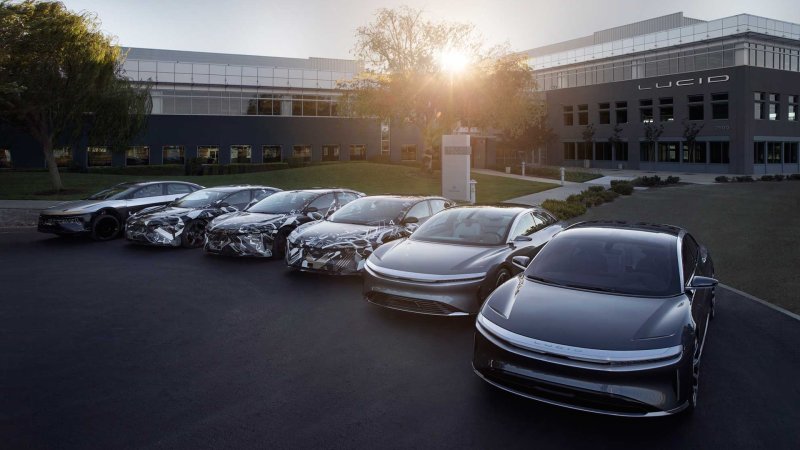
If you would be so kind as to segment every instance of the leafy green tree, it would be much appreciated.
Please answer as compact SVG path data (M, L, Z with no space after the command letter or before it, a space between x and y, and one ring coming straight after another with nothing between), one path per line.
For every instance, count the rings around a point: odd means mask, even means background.
M518 136L542 111L533 100L534 80L525 55L510 54L505 46L487 47L472 24L437 22L426 19L420 10L407 7L395 9L379 9L372 23L357 29L354 55L366 63L366 70L353 80L340 84L345 93L341 99L342 111L345 115L373 117L415 125L419 128L429 147L436 147L442 134L450 132L459 124L469 127L492 128L510 136ZM461 55L467 64L463 70L451 71L442 65L442 55Z
M0 0L0 119L31 135L40 144L46 160L54 190L61 190L62 186L53 151L54 144L61 142L74 142L86 134L90 145L104 145L115 151L122 151L129 140L144 129L151 107L149 89L145 86L135 86L122 76L122 56L120 48L100 30L100 24L94 15L86 12L78 13L71 12L60 2L42 2L30 0L14 3Z

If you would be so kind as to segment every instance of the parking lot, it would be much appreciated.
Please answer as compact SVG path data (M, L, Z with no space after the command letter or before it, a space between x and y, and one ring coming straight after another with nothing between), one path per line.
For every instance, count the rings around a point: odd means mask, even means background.
M281 262L210 257L199 251L132 246L121 240L104 243L57 238L33 232L0 233L0 269L3 293L0 312L0 436L4 448L34 447L101 448L138 447L181 448L256 447L472 447L581 447L796 448L800 443L795 424L800 423L800 386L795 382L800 370L800 327L796 320L726 291L718 292L718 315L712 326L702 368L700 408L693 416L656 419L618 419L568 411L518 398L486 385L471 370L473 319L442 319L385 311L360 300L360 280L286 272Z

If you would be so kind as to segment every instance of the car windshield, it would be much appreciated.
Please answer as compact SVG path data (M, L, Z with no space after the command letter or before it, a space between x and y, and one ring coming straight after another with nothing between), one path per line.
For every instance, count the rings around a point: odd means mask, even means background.
M525 273L528 278L554 285L634 296L657 297L673 296L680 293L676 237L647 231L619 230L576 229L562 233L546 244L530 264Z
M275 214L283 214L301 212L306 204L319 194L319 193L298 191L288 191L286 192L279 192L269 196L247 209L248 212Z
M119 199L124 197L132 190L133 186L129 184L120 184L96 193L88 197L87 200L106 200Z
M226 198L229 194L229 192L207 189L203 189L184 196L172 205L183 208L197 208L210 205L219 200Z
M383 225L391 225L399 223L406 211L417 202L406 198L369 197L365 197L352 201L333 214L329 219L331 222L353 224L378 226Z
M504 245L512 223L517 211L498 208L452 208L436 214L416 230L410 239L417 241L423 241L454 244L487 246Z

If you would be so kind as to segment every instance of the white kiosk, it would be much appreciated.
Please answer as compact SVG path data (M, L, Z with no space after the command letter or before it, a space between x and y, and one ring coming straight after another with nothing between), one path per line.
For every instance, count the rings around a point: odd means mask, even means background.
M474 201L470 194L470 158L471 152L470 139L470 135L442 135L442 152L441 156L442 176L442 195L447 198L457 201Z

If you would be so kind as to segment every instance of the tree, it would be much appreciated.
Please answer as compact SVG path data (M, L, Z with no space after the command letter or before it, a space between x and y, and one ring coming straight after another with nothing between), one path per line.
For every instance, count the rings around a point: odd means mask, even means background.
M15 3L0 0L0 120L28 133L40 144L46 160L54 190L61 190L62 186L53 151L54 144L62 142L73 142L85 135L91 145L105 145L113 151L121 151L129 140L144 129L151 107L149 89L145 86L134 86L122 76L122 57L120 48L113 43L112 38L102 33L99 22L91 13L71 13L61 2L39 2L31 0Z
M705 124L699 124L695 122L688 122L684 119L683 124L684 128L683 132L683 136L685 140L689 154L689 158L691 162L695 162L696 154L695 156L696 144L696 140L697 136L703 128Z
M624 128L620 124L616 124L613 129L612 135L608 138L609 143L611 144L615 159L619 157L618 155L619 145L622 141L621 134Z
M652 122L647 122L644 124L645 140L648 144L648 161L656 161L655 145L658 141L660 137L663 133L663 125L661 124L656 125Z
M357 28L354 55L366 63L366 70L353 80L341 84L344 94L341 100L342 110L345 114L355 116L378 117L384 120L398 120L418 127L430 147L434 147L442 134L451 131L458 124L497 129L510 136L518 136L542 109L533 107L533 76L525 55L510 54L504 47L487 48L472 24L436 22L425 19L421 11L407 7L395 9L379 9L372 24ZM449 71L441 65L443 55L459 55L467 66L463 71Z
M589 123L582 132L582 138L584 142L585 146L585 150L584 159L593 159L593 147L595 132L595 127L593 123Z

